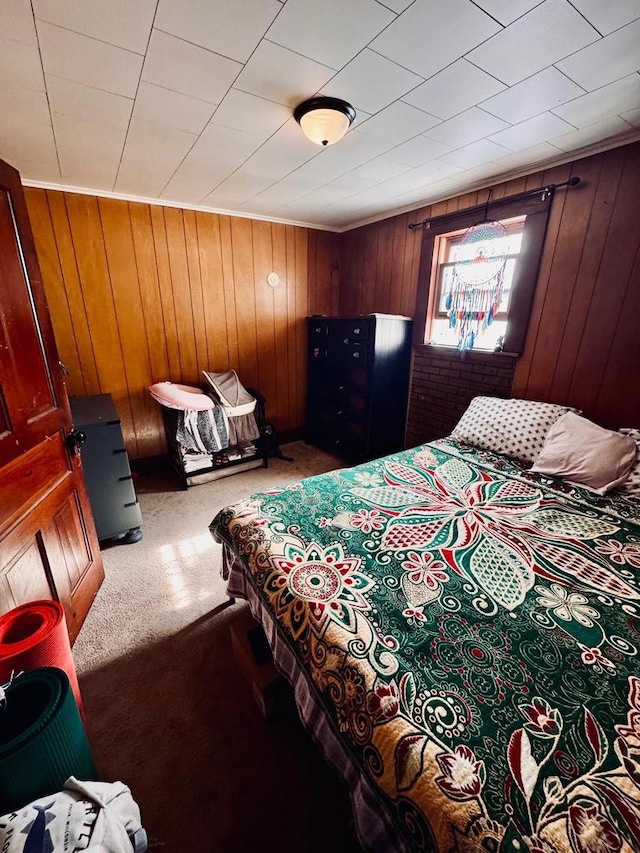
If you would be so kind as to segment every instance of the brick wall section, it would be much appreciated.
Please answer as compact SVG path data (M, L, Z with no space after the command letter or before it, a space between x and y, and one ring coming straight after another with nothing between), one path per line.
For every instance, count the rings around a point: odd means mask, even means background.
M406 446L411 447L449 434L473 397L480 395L495 396L505 398L510 397L517 357L502 354L470 352L462 354L456 350L427 346L413 348L413 354L406 437Z

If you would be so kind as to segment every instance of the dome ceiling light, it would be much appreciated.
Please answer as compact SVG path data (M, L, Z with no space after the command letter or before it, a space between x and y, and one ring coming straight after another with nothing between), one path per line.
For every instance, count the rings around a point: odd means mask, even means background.
M294 117L301 127L308 139L318 145L327 146L339 141L345 134L353 122L356 116L356 111L350 104L340 99L330 97L318 96L303 102L295 108Z

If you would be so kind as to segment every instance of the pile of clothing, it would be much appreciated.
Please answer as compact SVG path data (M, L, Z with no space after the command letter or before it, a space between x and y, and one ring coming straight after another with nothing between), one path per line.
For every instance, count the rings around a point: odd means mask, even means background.
M255 455L258 451L253 441L261 436L255 416L256 399L243 387L235 370L224 373L203 372L209 386L208 394L199 388L166 382L157 383L149 388L151 395L162 405L177 411L176 440L179 446L184 470L186 474Z

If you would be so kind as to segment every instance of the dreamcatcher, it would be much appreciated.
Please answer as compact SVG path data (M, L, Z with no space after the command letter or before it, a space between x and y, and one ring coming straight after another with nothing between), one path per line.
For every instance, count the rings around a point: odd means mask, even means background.
M458 258L454 263L451 283L445 298L445 306L449 319L450 328L458 330L458 348L462 350L472 349L478 335L492 323L499 310L503 292L503 281L508 249L507 231L499 221L486 221L490 193L485 206L485 215L483 221L470 227L465 233L458 247Z

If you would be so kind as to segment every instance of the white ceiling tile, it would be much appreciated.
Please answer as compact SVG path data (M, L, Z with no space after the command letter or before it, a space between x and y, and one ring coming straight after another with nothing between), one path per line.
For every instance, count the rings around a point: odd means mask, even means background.
M160 0L154 24L156 28L217 53L245 63L282 7L277 0L179 0Z
M238 170L215 187L215 193L234 200L238 203L243 203L274 183L273 178L255 175L248 171Z
M120 47L144 55L149 37L157 0L96 0L77 0L73 2L66 0L33 0L33 7L36 18Z
M4 38L15 40L28 44L37 45L37 37L30 0L0 0L0 19L2 23L2 34Z
M36 180L60 183L61 178L52 128L50 124L39 124L31 122L21 127L9 126L3 123L0 133L0 157L18 169L23 180Z
M602 0L572 0L573 4L601 34L606 35L640 17L640 0L615 0L615 2L602 2Z
M320 154L317 160L319 169L325 169L334 176L338 176L359 166L382 154L391 147L392 143L378 136L368 135L358 131L352 131L337 145L331 146Z
M399 14L406 10L415 0L377 0L382 5L395 12Z
M115 186L116 191L151 197L159 196L175 173L197 138L194 134L136 118L132 118ZM153 157L148 156L153 147Z
M621 116L622 119L632 126L640 129L640 109L636 109L623 113Z
M379 36L370 45L373 49L425 78L430 77L501 29L500 25L475 6L470 0L449 0L445 3L436 3L431 0L418 0Z
M505 86L490 75L463 59L459 59L405 96L403 100L441 119L446 120L505 89Z
M379 182L385 181L391 179L408 170L411 167L405 163L398 162L391 157L392 151L375 158L355 169L352 174L375 180Z
M388 156L399 163L414 167L421 165L431 160L436 159L451 151L452 147L443 143L430 138L425 135L420 135L392 149L388 152Z
M338 163L326 158L329 151L321 153L313 159L308 161L281 180L277 186L295 192L300 195L310 192L324 185L329 181L344 173L345 169Z
M438 160L433 160L409 171L385 183L380 186L388 188L390 192L397 194L415 190L428 191L428 185L432 182L450 177L462 171L460 167Z
M166 191L174 184L182 187L199 188L199 198L203 197L242 164L243 158L213 157L211 150L198 148L197 143L174 172L168 185Z
M241 64L192 44L154 29L151 38L142 73L142 80L215 104L220 102L242 68Z
M126 130L131 116L134 100L99 89L91 88L79 83L50 75L46 75L47 92L52 111L59 114L104 124L112 125Z
M264 137L220 125L216 125L210 122L199 137L194 149L195 153L202 151L205 156L219 160L225 164L232 162L242 162L254 153L264 142Z
M227 213L232 215L237 210L238 204L234 198L229 198L215 190L203 197L199 203L200 206Z
M640 75L634 74L607 85L553 110L554 113L579 129L603 120L610 116L623 113L631 109L640 108Z
M288 106L292 109L299 103L315 94L335 73L334 69L316 62L265 39L260 43L235 82L234 87Z
M430 130L428 136L453 148L458 148L502 130L508 127L507 123L476 107L472 108Z
M245 92L231 88L213 115L212 124L217 124L254 134L266 139L270 136L291 118L291 112L287 107Z
M572 99L584 94L584 90L560 72L555 67L551 66L491 98L482 102L481 108L513 124L521 122L538 114L552 109Z
M527 120L491 136L491 140L511 150L515 151L527 148L540 142L549 141L554 137L572 131L572 126L551 113L547 112Z
M131 151L144 152L148 153L153 148L154 155L152 159L156 161L164 160L177 166L190 150L197 138L196 134L190 133L180 129L160 124L134 116L131 120L126 140L125 155Z
M439 124L441 120L406 103L399 101L390 105L360 125L359 132L366 135L376 136L392 144L398 144L428 130Z
M9 134L9 127L17 130L18 126L27 125L50 125L51 121L48 101L45 93L37 90L26 90L10 87L0 87L0 114L2 118L0 122L0 135L6 138Z
M115 180L126 133L125 129L80 119L74 116L64 116L53 113L52 117L62 176L62 180L69 185L111 190Z
M210 186L204 191L202 181L192 182L181 181L172 178L161 193L159 197L164 200L182 203L193 204L197 204L211 188Z
M0 37L0 82L3 87L21 89L27 89L45 91L44 79L40 57L37 45Z
M215 105L141 80L136 99L134 113L135 117L189 132L199 134L207 124L215 109Z
M607 139L630 132L633 128L617 115L603 121L589 126L557 137L550 140L553 145L564 151L572 151L590 145L601 142Z
M520 169L529 165L534 167L538 164L548 161L555 157L558 157L560 149L546 142L542 142L530 147L500 158L496 162L506 171Z
M319 153L319 147L310 142L302 134L298 125L292 118L262 145L246 162L246 170L259 176L272 177L272 183L283 177Z
M508 85L514 85L529 76L593 42L599 38L599 33L565 0L547 0L468 54L467 59Z
M502 146L485 139L483 139L443 156L443 161L451 163L465 169L470 169L498 158L507 154L508 150Z
M509 25L532 9L540 4L543 0L476 0L476 4L486 12L505 26Z
M423 79L371 50L365 49L359 54L322 89L322 94L343 99L352 104L357 110L362 109L374 113L382 109L421 83Z
M134 97L139 80L143 57L135 53L41 21L38 25L38 33L44 71L49 74L128 97Z
M570 78L587 90L593 90L637 71L640 67L640 19L618 30L558 63L557 67Z
M288 203L301 196L301 192L283 187L279 184L277 184L259 193L252 200L252 204L256 212L266 213L275 208Z
M160 197L170 177L170 173L150 164L140 157L137 161L129 157L121 163L114 188L115 192L142 198L155 199Z
M323 64L340 69L396 17L393 13L373 0L349 0L348 4L340 0L288 0L266 35L270 40Z

